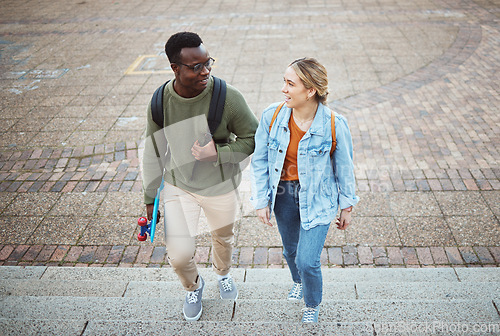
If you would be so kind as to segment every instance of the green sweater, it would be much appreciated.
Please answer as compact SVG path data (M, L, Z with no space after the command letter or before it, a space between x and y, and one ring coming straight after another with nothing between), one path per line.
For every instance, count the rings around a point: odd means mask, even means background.
M241 171L240 166L254 151L254 135L258 125L258 121L239 91L231 85L227 85L227 93L222 120L214 135L218 156L217 162L206 162L196 161L191 153L191 148L196 140L201 140L209 131L207 119L213 88L213 78L211 78L207 87L202 93L193 98L183 98L176 93L171 80L165 87L163 100L164 118L164 129L159 128L152 119L150 105L148 106L146 136L142 158L142 165L144 200L146 204L152 204L158 188L161 182L161 170L152 139L154 139L160 153L161 163L165 168L163 176L165 181L187 191L206 196L221 195L235 189L241 181Z

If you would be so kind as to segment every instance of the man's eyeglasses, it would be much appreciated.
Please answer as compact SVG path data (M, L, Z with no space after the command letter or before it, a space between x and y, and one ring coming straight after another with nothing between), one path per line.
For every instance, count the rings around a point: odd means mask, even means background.
M202 71L203 67L205 67L209 70L211 70L211 68L215 61L216 60L210 57L208 61L204 63L200 63L193 65L189 65L178 62L175 63L178 64L188 67L196 73L200 73Z

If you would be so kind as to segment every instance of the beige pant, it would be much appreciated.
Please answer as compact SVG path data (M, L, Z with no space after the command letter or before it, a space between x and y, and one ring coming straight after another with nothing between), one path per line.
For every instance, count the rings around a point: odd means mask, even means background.
M211 231L212 243L212 258L214 271L219 275L228 275L232 262L232 247L234 239L233 228L238 206L236 190L223 195L210 197L197 195L186 191L166 183L164 190L164 201L165 237L169 263L176 273L185 289L189 291L195 290L199 283L197 266L194 259L196 248L195 236L199 233L199 222L201 208L204 212L208 223L207 231Z

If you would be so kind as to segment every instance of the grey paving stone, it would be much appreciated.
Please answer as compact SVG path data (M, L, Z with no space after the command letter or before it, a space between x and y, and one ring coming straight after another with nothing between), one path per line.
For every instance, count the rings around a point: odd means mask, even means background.
M448 216L477 215L483 216L492 215L492 213L480 192L468 191L455 191L451 192L433 192L444 214Z
M500 324L493 322L449 322L445 321L423 322L397 321L399 322L390 322L374 323L374 328L377 335L397 335L406 336L423 335L463 336L484 335L498 335L500 331Z
M221 322L199 321L195 323L171 322L145 321L113 321L91 320L87 326L82 336L99 336L114 335L118 329L124 334L129 335L180 335L184 336L199 335L207 336L216 335L226 336L269 335L285 336L292 335L332 335L373 336L373 328L371 323L325 323L314 325L306 325L299 323L255 322Z
M474 282L472 283L479 282L500 282L500 269L495 267L491 268L487 267L488 268L454 268L460 281L465 282Z
M100 205L106 195L105 193L97 193L75 192L69 193L62 193L60 198L48 214L52 216L90 216L95 215L99 205Z
M114 280L119 281L123 281L124 278L130 281L173 281L177 279L176 274L171 269L165 268L143 268L139 270L131 268L71 268L49 267L41 279L46 280L97 280L110 281Z
M409 216L442 216L442 212L440 211L438 203L433 193L431 192L415 192L411 193L390 193L389 196L391 210L394 216L400 216L404 217Z
M239 292L238 299L254 299L265 300L286 299L289 292L292 286L291 280L285 283L281 282L277 283L270 282L266 283L258 282L235 282ZM133 281L128 284L124 297L156 297L183 298L184 292L180 283L172 282ZM356 295L354 283L325 283L323 289L323 295L324 299L355 299ZM219 298L219 290L216 281L211 282L207 282L204 291L203 297L209 299L214 299Z
M451 246L455 245L454 237L443 217L431 216L415 216L411 217L395 217L398 232L401 237L402 246Z
M44 280L95 280L110 281L114 280L121 281L172 281L177 282L178 278L174 271L170 268L78 268L80 267L72 268L48 267L42 278ZM216 281L217 277L215 273L210 269L199 268L199 274L207 281ZM238 282L243 281L245 273L245 269L231 269L231 276Z
M0 279L4 280L13 279L40 279L48 267L44 266L26 266L22 267L18 266L2 266L0 269Z
M82 320L44 320L8 319L0 318L0 335L5 336L32 335L53 335L70 336L81 335L85 329L86 325L86 321Z
M320 307L320 322L326 321L331 322L369 322L424 321L490 322L498 322L499 318L496 310L491 300L397 300L324 300ZM238 300L233 321L270 321L293 322L301 319L300 305L293 305L285 300L279 301L267 301L263 302L256 300Z
M182 312L183 301L156 297L153 301L149 298L118 298L112 297L108 298L86 297L11 297L0 297L0 318L17 319L37 319L48 320L52 319L71 320L90 320L94 319L115 320L133 320L180 321L184 319ZM233 310L233 301L227 300L208 300L203 300L203 318L212 321L230 321Z
M364 217L353 217L353 223L345 232L347 244L351 244L373 246L401 246L402 244L395 221L393 217L377 217L368 216Z
M455 272L450 268L436 268L432 269L424 268L413 269L405 268L400 269L380 268L366 268L356 269L336 268L334 269L322 269L323 279L324 282L332 282L336 283L345 281L350 282L400 282L405 281L414 282L418 282L422 281L426 282L445 281L458 281ZM266 282L272 282L289 281L290 277L289 270L285 269L247 269L246 281L251 282L257 281Z
M236 242L235 246L282 246L281 239L279 234L275 220L272 221L274 227L269 227L257 221L256 217L245 217L241 220L241 224L238 225L236 238Z
M52 207L57 201L61 195L57 193L38 192L40 193L23 193L19 194L11 204L4 210L3 215L24 216L42 216L46 214Z
M447 216L445 219L449 226L456 241L459 246L498 246L500 241L500 226L499 219L495 216L482 216L479 215L475 216Z
M102 281L96 280L92 281L84 280L60 280L56 281L52 280L23 280L17 279L16 281L8 280L0 280L0 296L67 296L90 297L121 297L127 288L127 283L118 281Z
M474 281L474 283L456 282L444 282L422 283L397 282L385 283L378 283L360 282L356 284L356 291L359 299L384 299L407 300L453 300L457 299L461 300L474 299L492 299L500 297L500 285L496 282L487 283Z
M387 194L381 193L365 192L361 192L357 194L360 198L360 202L356 205L354 215L362 217L387 217L392 215L391 210L389 204L389 199Z

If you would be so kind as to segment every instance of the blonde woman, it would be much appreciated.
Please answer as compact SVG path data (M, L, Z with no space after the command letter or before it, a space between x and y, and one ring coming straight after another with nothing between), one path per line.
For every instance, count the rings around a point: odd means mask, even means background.
M346 119L342 116L334 113L325 105L328 92L328 82L326 68L313 58L302 58L291 63L285 72L282 91L285 96L284 104L275 103L263 111L260 123L255 135L255 150L252 160L252 201L260 221L270 226L271 213L274 212L283 244L283 254L287 261L294 284L288 295L289 300L304 300L306 306L303 310L302 322L317 322L322 295L322 279L320 257L330 224L341 208L340 215L336 222L338 229L344 230L351 223L351 211L360 199L355 194L352 141Z

